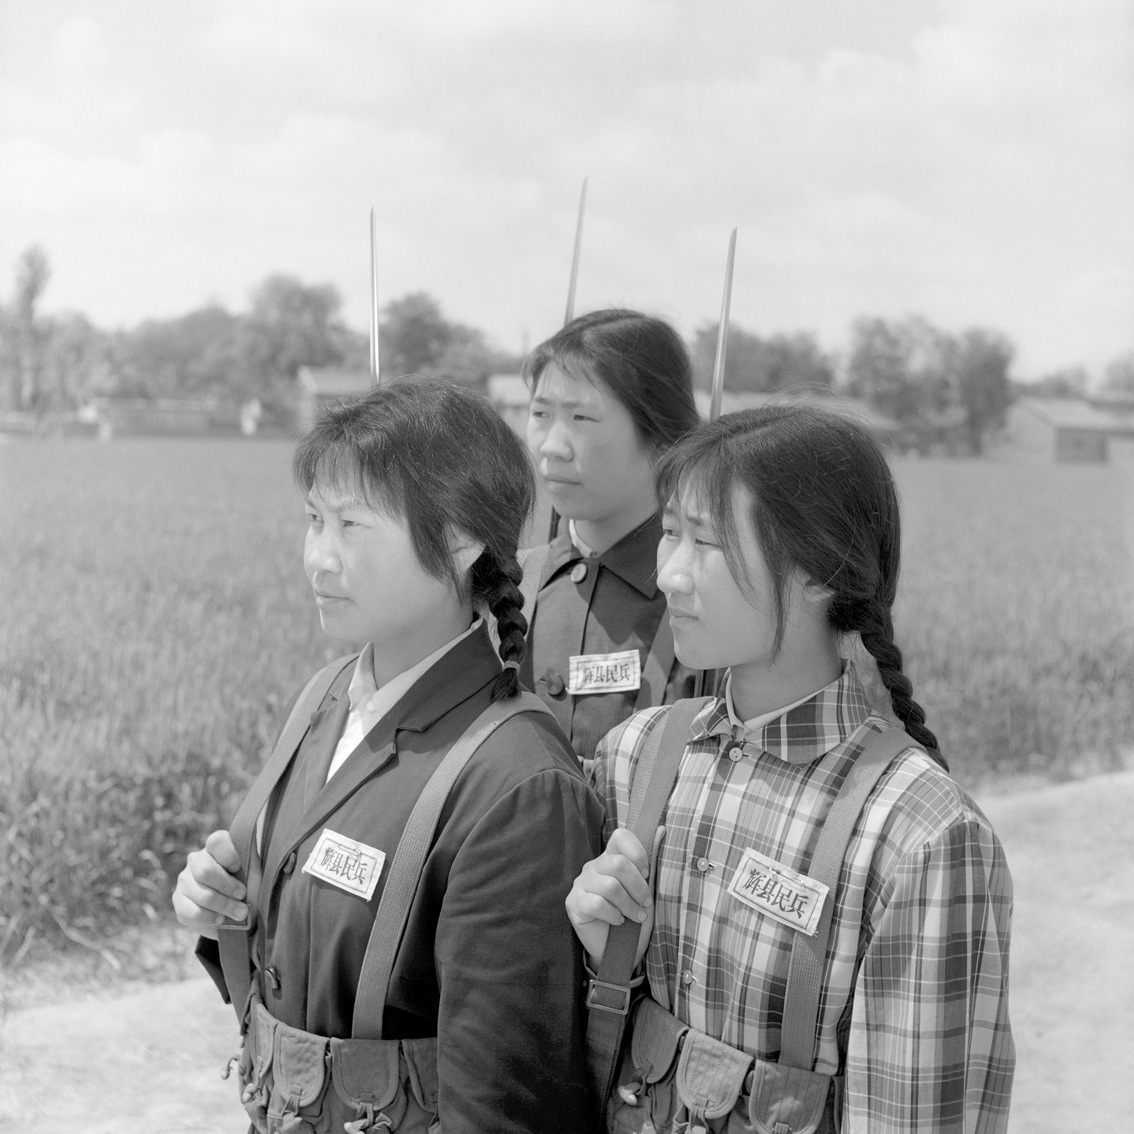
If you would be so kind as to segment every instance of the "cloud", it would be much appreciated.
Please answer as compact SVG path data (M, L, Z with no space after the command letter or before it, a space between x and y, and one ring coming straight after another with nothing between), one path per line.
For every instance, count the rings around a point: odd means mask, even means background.
M515 346L524 327L536 339L561 319L580 178L591 175L578 304L635 303L669 314L687 331L717 312L727 232L740 226L733 318L759 332L813 328L838 347L856 315L922 312L943 326L998 325L1020 344L1021 365L1035 370L1081 360L1097 366L1133 341L1134 117L1131 11L1121 0L954 0L932 5L896 3L757 5L726 0L551 4L542 1L401 3L173 0L159 6L47 6L18 26L0 81L0 211L0 264L37 238L58 263L48 300L117 321L187 309L211 295L237 305L270 270L339 285L354 323L365 326L368 300L366 230L371 205L379 217L384 293L431 290L452 317L481 326Z

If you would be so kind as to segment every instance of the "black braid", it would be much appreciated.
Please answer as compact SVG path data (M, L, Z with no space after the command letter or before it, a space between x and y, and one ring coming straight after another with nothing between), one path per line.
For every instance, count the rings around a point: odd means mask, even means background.
M909 735L926 749L929 755L948 771L948 765L940 753L938 741L934 733L925 726L925 711L912 696L912 684L904 672L902 653L894 641L892 621L889 606L879 600L872 603L856 603L840 604L838 611L832 608L833 621L839 629L839 623L854 620L864 646L876 661L881 679L890 694L894 713Z
M528 624L522 612L523 596L518 585L524 575L514 553L503 563L494 555L486 551L480 557L472 569L471 578L474 597L484 601L495 620L499 644L498 651L502 662L521 662L525 653ZM517 666L506 666L493 683L490 699L494 702L509 699L519 695L520 685Z

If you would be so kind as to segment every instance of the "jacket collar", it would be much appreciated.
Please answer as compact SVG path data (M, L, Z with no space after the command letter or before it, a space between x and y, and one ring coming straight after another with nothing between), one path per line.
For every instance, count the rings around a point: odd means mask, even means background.
M397 751L396 735L400 730L423 732L458 705L479 693L502 669L491 641L486 623L474 632L459 641L428 670L369 732L328 782L325 778L330 757L345 722L348 706L348 690L352 669L349 665L337 679L319 711L313 715L309 740L312 744L312 759L318 751L319 774L307 783L312 792L306 799L303 828L310 831L374 774L387 764Z
M609 570L650 600L658 594L656 574L656 555L662 532L660 513L655 512L642 524L597 557L597 562L604 568ZM569 538L567 522L561 517L555 538L551 541L544 576L545 581L549 581L567 567L583 560L583 555Z
M725 741L740 742L746 753L766 752L773 757L793 765L810 765L846 741L872 713L870 703L852 665L846 663L841 677L808 699L758 728L753 735L741 738L735 734L724 698L714 698L693 720L690 741L718 737Z
M403 696L378 725L378 730L389 721L392 730L424 731L457 705L479 692L501 672L501 662L490 637L486 619L478 628L460 640L425 672Z
M485 685L500 672L501 664L488 632L486 620L482 619L481 625L466 637L462 637L417 680L384 716L379 725L388 721L397 729L405 728L421 731ZM357 653L336 677L318 709L312 715L312 725L342 708L341 701L349 711L350 686L356 671Z

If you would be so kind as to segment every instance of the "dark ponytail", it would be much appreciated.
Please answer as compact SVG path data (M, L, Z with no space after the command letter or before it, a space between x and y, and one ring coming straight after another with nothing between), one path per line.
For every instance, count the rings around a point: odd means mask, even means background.
M658 495L663 507L686 482L695 485L699 499L709 511L732 574L743 590L747 581L733 507L735 486L744 485L752 499L751 524L772 579L776 627L775 650L780 648L784 629L786 584L794 568L833 593L828 615L832 628L843 634L857 632L876 666L898 722L944 767L935 735L925 726L925 712L912 696L912 688L894 639L891 610L896 596L900 564L900 514L896 488L882 447L865 424L808 401L793 401L728 414L696 431L659 460Z
M486 551L479 558L472 568L470 582L474 599L480 599L495 620L499 655L504 665L503 671L495 678L490 699L495 702L515 697L520 689L518 670L525 652L525 642L528 624L522 612L523 596L518 585L522 579L523 572L514 554L504 563Z
M894 639L891 613L888 606L876 600L868 603L832 603L829 617L834 628L842 633L857 631L865 648L877 665L878 675L890 698L893 713L906 732L947 770L947 764L940 754L938 741L934 733L925 726L925 711L912 696L912 684L904 672L902 654Z

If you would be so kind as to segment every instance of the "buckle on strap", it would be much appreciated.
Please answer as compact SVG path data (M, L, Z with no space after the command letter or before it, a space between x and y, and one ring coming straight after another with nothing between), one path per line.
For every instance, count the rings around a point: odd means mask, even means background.
M586 1003L588 1008L597 1008L622 1016L628 1015L631 1001L632 990L628 987L594 979L589 981Z

